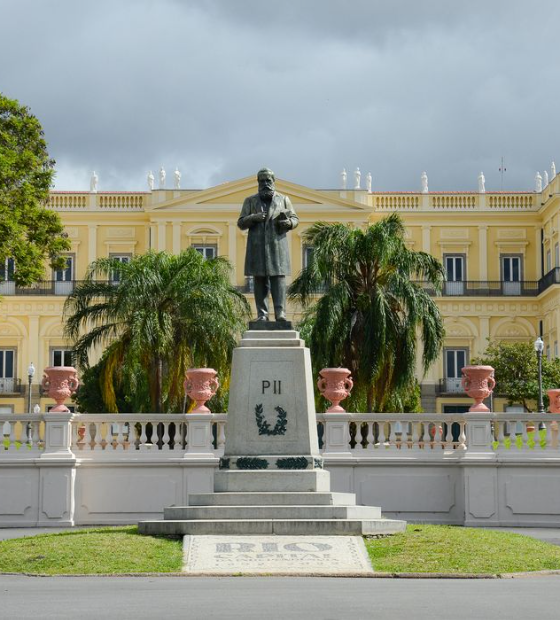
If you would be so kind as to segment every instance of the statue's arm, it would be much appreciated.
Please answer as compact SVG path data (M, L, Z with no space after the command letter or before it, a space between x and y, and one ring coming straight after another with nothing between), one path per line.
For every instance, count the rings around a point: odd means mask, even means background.
M295 229L299 223L299 219L291 203L291 202L288 196L284 197L285 203L285 209L287 212L288 218L291 225L291 229Z
M242 230L245 230L252 227L255 223L254 219L251 214L251 202L248 198L244 200L242 209L239 217L237 223L238 227Z

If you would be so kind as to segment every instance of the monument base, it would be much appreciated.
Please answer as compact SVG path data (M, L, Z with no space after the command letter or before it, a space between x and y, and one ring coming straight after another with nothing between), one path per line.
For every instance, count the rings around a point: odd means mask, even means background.
M139 533L157 535L322 535L326 536L383 535L405 531L406 521L383 519L380 507L356 505L355 494L330 492L330 473L322 469L322 459L318 448L310 355L298 333L289 329L277 330L277 323L261 321L257 329L245 333L241 342L234 352L225 451L214 479L214 493L189 495L189 506L166 507L163 520L139 522Z
M283 320L277 321L263 320L255 320L249 322L249 331L274 331L293 330L292 321Z

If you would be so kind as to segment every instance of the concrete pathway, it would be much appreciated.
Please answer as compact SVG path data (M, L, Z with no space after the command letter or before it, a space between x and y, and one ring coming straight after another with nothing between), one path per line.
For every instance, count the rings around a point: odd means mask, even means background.
M52 528L48 527L38 528L40 527L32 528L0 528L0 540L5 540L35 536L41 534L49 534L65 532L74 532L87 529L91 529L93 527L104 527L102 526L79 526L81 527L69 528L68 527L62 528Z
M1 617L7 620L98 620L105 617L123 620L184 619L255 620L271 619L288 620L400 620L407 618L418 620L526 620L530 618L541 620L558 620L560 605L560 577L490 580L465 580L340 578L214 577L42 577L0 576L0 595Z
M535 528L513 527L491 527L483 529L510 532L532 537L552 544L560 546L560 528Z

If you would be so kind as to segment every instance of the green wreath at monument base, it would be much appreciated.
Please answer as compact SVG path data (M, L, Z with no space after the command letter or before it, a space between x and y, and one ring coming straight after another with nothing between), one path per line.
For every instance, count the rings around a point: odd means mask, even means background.
M270 424L264 417L262 404L257 404L255 407L255 412L256 420L259 431L259 435L266 435L270 436L285 435L287 428L287 412L282 407L278 406L274 408L277 413L277 420L275 426L271 428Z

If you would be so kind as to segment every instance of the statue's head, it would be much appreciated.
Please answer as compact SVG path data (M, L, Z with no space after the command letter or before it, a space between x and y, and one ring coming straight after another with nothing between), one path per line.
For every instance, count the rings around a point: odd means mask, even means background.
M263 168L257 172L258 190L259 196L263 199L269 199L273 196L275 189L275 176L272 170L267 168Z

